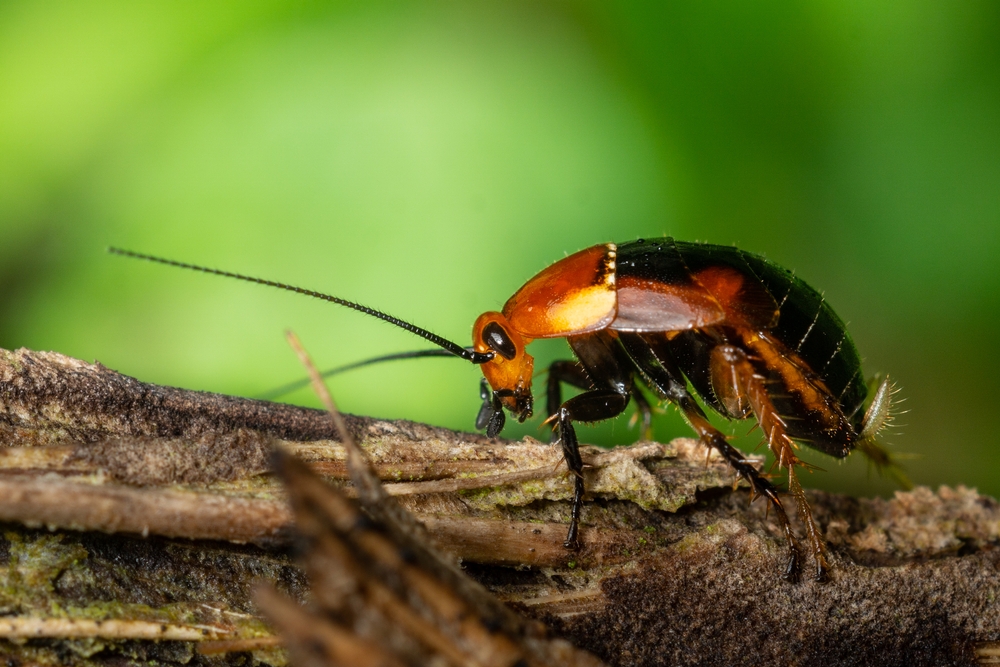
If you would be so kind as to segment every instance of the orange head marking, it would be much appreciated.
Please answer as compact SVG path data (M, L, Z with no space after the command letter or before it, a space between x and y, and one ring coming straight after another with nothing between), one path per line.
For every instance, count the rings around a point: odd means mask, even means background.
M510 324L506 317L498 312L487 312L480 316L474 324L473 335L473 343L475 351L481 353L494 352L493 359L481 365L484 376L505 408L521 422L532 415L533 403L531 384L533 373L533 357L525 352L525 346L529 341L523 338Z

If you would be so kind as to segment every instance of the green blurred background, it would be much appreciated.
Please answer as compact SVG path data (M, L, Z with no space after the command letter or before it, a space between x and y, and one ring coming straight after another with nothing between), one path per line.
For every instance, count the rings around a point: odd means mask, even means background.
M580 2L368 3L15 1L0 2L0 347L55 350L158 383L251 396L303 375L281 332L293 327L322 367L426 345L409 335L356 313L286 293L105 255L108 244L290 282L371 304L465 344L478 313L499 307L518 286L548 263L591 244L663 235L737 245L786 265L819 289L847 322L871 374L887 371L900 383L908 411L892 441L917 483L964 483L1000 495L1000 461L994 402L1000 394L1000 4L995 2L629 3ZM478 406L478 370L456 360L434 359L392 363L339 376L331 387L345 411L471 429ZM893 487L869 473L860 455L843 464L810 452L805 457L828 471L809 476L806 484L861 494L886 494ZM603 445L636 439L625 418L580 433ZM561 340L535 343L538 367L569 352ZM660 439L689 433L673 410L656 421ZM540 434L537 419L504 435ZM287 400L315 404L307 390Z

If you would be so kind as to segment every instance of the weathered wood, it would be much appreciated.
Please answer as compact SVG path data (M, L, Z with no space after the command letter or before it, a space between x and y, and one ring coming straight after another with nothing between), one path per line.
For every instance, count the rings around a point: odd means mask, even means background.
M584 511L583 550L575 553L562 549L572 487L556 448L528 439L514 444L417 424L347 416L347 428L365 449L388 493L424 522L432 539L503 600L612 664L684 664L963 665L995 661L1000 633L998 554L1000 506L966 488L917 489L885 501L811 492L815 515L830 545L835 568L831 582L788 584L779 578L783 555L780 534L760 503L749 504L746 489L731 490L731 473L688 439L609 451L586 448L589 497ZM287 554L291 518L280 483L270 473L273 446L290 450L348 495L346 457L326 414L315 410L150 385L58 354L0 351L0 520L7 522L0 545L0 610L19 627L88 627L88 638L47 639L23 643L0 639L0 655L21 662L100 664L132 662L239 661L238 653L194 653L191 642L155 642L107 628L211 627L211 641L249 650L264 663L281 661L250 594L257 579L266 579L295 599L303 599L306 582ZM115 620L100 632L93 620Z

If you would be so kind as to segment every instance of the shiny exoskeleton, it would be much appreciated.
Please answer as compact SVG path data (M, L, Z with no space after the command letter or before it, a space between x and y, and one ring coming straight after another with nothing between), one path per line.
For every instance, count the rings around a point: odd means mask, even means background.
M496 355L481 367L494 393L486 392L477 425L493 437L504 427L504 408L522 421L532 414L531 380L534 361L524 348L534 338L565 337L578 361L557 361L549 367L546 410L575 481L575 497L566 545L576 548L584 484L574 421L592 422L616 417L634 399L648 429L650 409L639 384L677 406L705 445L715 449L751 487L769 500L788 538L789 556L785 577L796 578L801 557L777 490L709 421L689 390L689 385L708 406L732 420L755 417L779 466L788 470L789 487L807 530L819 579L826 571L825 548L796 475L799 442L841 459L858 447L882 467L892 464L887 453L874 441L874 433L885 423L889 398L889 383L882 383L866 411L867 390L858 353L844 325L819 293L788 271L759 256L734 247L682 242L668 238L594 246L558 261L527 282L506 304L502 311L483 314L474 327L474 350ZM563 403L561 396L562 383L586 390Z
M110 252L289 290L349 307L399 326L438 345L440 354L458 356L483 368L482 405L476 424L492 438L503 430L506 409L522 422L533 414L533 358L524 349L534 338L566 338L577 359L551 363L547 382L546 411L574 481L574 499L565 546L577 549L584 492L583 464L573 423L601 421L621 414L634 399L648 434L652 410L640 385L677 406L705 445L717 451L757 495L766 496L787 537L789 553L785 577L797 578L801 556L776 487L712 426L688 386L712 409L731 419L755 418L779 467L787 470L788 486L807 531L819 579L827 569L824 546L795 470L803 464L795 453L801 443L841 459L857 447L879 467L891 470L895 464L875 436L888 420L891 391L886 379L869 398L858 353L845 327L821 295L786 269L735 247L682 242L667 238L594 246L564 258L537 274L509 299L501 312L485 312L473 326L473 348L465 348L415 325L354 302L281 283L115 249ZM387 359L426 356L436 351L417 351L352 364L349 368ZM562 384L585 390L563 402Z

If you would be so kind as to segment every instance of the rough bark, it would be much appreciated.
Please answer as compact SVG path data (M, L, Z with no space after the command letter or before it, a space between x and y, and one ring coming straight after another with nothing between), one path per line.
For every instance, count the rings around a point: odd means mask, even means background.
M997 542L1000 537L1000 505L965 488L917 489L886 501L811 492L813 510L828 540L835 569L830 582L785 583L780 577L785 545L761 502L750 504L747 489L732 489L730 472L691 440L641 444L608 452L586 448L588 498L580 553L562 549L572 487L557 449L530 439L510 443L418 424L347 416L347 428L365 450L387 492L426 526L431 540L522 617L543 620L553 632L612 664L964 665L997 661L1000 620ZM284 594L300 601L309 597L307 580L289 555L293 518L281 482L270 473L275 446L295 455L345 495L351 495L345 452L327 415L315 410L150 385L59 354L0 351L0 521L4 521L0 552L0 655L21 663L237 663L248 660L278 665L285 658L252 599L255 585L263 579L282 592L265 598L279 609Z

